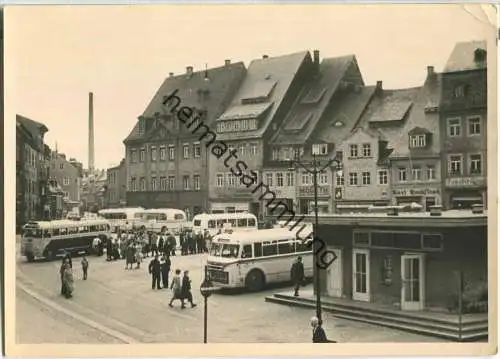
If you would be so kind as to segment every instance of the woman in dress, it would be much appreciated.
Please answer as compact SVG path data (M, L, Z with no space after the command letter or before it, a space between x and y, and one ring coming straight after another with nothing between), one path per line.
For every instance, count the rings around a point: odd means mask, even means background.
M69 265L69 261L65 261L63 272L63 277L62 275L63 282L64 294L66 298L71 298L74 290L74 282L72 270L71 266Z

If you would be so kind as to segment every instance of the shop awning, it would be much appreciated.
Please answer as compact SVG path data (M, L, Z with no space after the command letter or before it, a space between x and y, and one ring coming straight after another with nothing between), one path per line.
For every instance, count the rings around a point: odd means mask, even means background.
M480 196L461 196L459 197L452 197L452 200L455 201L482 201L482 197Z

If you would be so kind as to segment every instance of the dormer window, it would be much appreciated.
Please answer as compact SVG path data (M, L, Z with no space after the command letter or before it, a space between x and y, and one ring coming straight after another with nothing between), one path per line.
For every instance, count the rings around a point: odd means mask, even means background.
M277 149L273 149L272 152L272 159L273 161L277 161L279 158L279 150Z
M456 98L460 98L465 96L466 91L466 87L464 84L460 84L454 88L454 97Z
M328 153L328 145L326 144L313 144L312 149L312 154L315 155L327 155Z
M422 148L426 147L426 135L422 134L418 135L414 135L410 136L410 147L413 148Z

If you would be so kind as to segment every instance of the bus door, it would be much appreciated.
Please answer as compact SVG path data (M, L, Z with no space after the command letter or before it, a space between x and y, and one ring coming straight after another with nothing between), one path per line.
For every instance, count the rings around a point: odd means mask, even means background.
M254 266L254 260L253 245L251 244L245 244L241 246L241 254L240 256L241 260L239 264L240 275L243 276L243 280L245 279L246 275Z

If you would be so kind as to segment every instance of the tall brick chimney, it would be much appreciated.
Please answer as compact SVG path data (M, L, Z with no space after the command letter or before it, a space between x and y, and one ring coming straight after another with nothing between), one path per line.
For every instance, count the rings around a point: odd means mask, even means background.
M93 112L93 94L91 91L89 94L89 128L88 149L88 164L90 173L94 173L94 133Z
M435 71L434 66L427 66L427 77L429 78L435 75Z
M314 50L313 52L313 56L314 64L318 67L319 67L320 61L320 51L318 50Z
M187 66L186 69L186 74L188 75L192 75L193 71L193 66Z
M225 65L227 66L231 64L231 60L230 59L226 59L225 61Z

